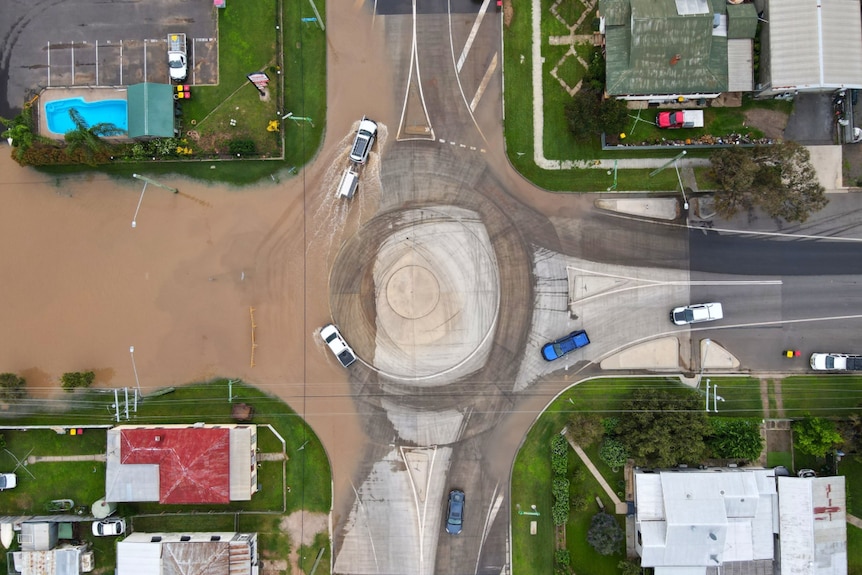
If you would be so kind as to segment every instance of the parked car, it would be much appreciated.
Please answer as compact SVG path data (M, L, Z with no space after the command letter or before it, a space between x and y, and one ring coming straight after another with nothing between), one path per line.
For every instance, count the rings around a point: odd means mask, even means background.
M541 351L543 358L547 361L552 361L558 359L575 350L584 347L590 343L588 336L584 330L580 330L571 333L564 337L544 345Z
M449 492L448 508L446 528L447 533L454 535L460 534L462 530L463 515L465 499L465 495L463 491L455 489Z
M797 476L800 478L813 478L817 476L815 471L811 469L802 469L797 472Z
M723 318L723 311L721 303L706 303L704 304L694 304L686 306L674 308L670 314L670 318L673 323L677 325L683 325L718 320Z
M347 343L336 326L332 324L328 324L321 329L320 334L322 338L332 352L337 358L343 367L347 367L357 360L352 348Z
M109 518L98 521L92 523L92 533L96 536L118 536L124 534L126 525L124 519L120 518Z
M17 487L17 478L16 474L12 473L0 473L0 491Z
M852 371L862 371L862 355L835 353L813 353L810 358L810 365L812 369L817 370Z

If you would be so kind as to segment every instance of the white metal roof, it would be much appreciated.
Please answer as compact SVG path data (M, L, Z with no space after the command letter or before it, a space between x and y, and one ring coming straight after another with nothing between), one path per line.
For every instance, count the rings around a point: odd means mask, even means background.
M845 480L843 476L815 478L778 477L780 536L780 551L782 575L847 575L847 545Z
M751 91L754 89L753 74L753 40L746 38L728 39L727 43L728 65L728 91L732 92L743 91Z
M860 18L860 0L781 0L770 2L768 18L769 24L770 81L773 88L807 89L849 87L862 87L862 22Z
M729 561L748 561L773 558L773 503L775 488L771 470L720 470L647 473L635 474L637 521L642 543L642 566L715 567Z

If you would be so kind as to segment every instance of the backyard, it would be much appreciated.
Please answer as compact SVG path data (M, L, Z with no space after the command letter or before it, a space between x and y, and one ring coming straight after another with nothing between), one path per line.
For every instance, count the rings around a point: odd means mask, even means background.
M752 114L752 110L766 109L786 118L792 108L790 102L744 100L741 107L712 107L705 110L705 129L660 130L654 125L656 109L629 110L630 124L623 139L617 134L607 134L608 142L627 144L616 150L602 150L600 137L596 137L585 143L574 137L565 119L565 109L587 74L593 52L600 49L594 46L594 34L597 30L597 4L588 0L541 0L541 35L543 118L542 156L550 162L573 162L575 167L568 169L547 169L537 164L534 158L533 114L525 111L533 109L532 62L532 3L518 3L508 10L504 21L505 67L505 86L504 133L509 160L521 174L540 187L554 191L606 191L612 186L614 179L607 170L589 168L597 159L612 160L632 158L670 158L679 151L679 147L670 147L666 150L637 149L642 144L660 145L672 140L683 144L688 140L728 138L733 134L746 135L753 139L774 137L765 132L775 123L776 116L771 114L760 123L760 114ZM672 170L649 177L651 169L620 169L616 175L616 191L664 192L676 189L678 182ZM712 184L705 168L696 168L695 173L700 189L709 189ZM710 149L690 148L688 157L709 157Z
M602 378L579 383L551 402L529 431L516 458L511 479L512 506L512 559L514 572L551 572L554 567L554 526L550 511L553 505L551 484L553 476L550 452L551 439L558 434L579 414L595 414L603 418L621 417L624 403L635 390L646 387L658 388L675 393L690 393L677 379L646 378L606 379ZM789 378L766 387L766 396L762 396L760 380L745 377L711 378L711 382L718 385L725 400L720 406L720 417L757 419L776 415L776 407L783 404L787 417L801 417L808 413L824 416L843 417L858 414L862 398L862 378L849 376L801 377ZM567 476L571 478L570 501L587 500L586 511L572 511L565 526L566 542L573 572L611 575L619 572L618 562L624 558L623 549L611 556L601 556L587 543L586 535L592 517L599 510L594 498L600 497L606 510L613 510L612 502L573 451L569 451ZM862 513L858 508L862 495L862 458L844 446L847 455L838 463L838 472L847 477L847 513ZM812 468L819 471L827 465L827 458L813 458L778 443L778 452L767 451L766 466L784 465L790 469ZM624 469L612 469L599 456L599 444L582 447L603 478L619 495L624 492ZM862 573L862 554L850 553L850 573ZM854 549L853 543L862 539L862 530L848 526L848 549ZM535 517L517 513L527 509L533 504L542 515ZM529 521L537 521L537 535L530 535ZM624 525L623 516L616 516L620 526Z
M118 505L118 515L127 518L133 530L258 531L262 558L285 560L303 543L293 539L286 526L292 513L301 510L325 516L329 513L331 502L329 462L322 445L307 425L284 403L236 380L230 387L234 403L244 402L256 408L254 423L258 425L258 448L262 453L283 452L282 442L263 424L269 424L285 441L287 461L264 461L259 464L258 481L262 488L250 501L238 501L219 506L185 505L160 505L156 503L124 503ZM11 470L28 456L63 455L104 455L106 447L106 430L87 426L110 426L114 424L114 395L90 390L79 390L72 395L71 410L61 413L34 412L14 419L15 428L1 431L6 451L0 452L0 470ZM72 499L78 507L87 507L105 494L105 463L91 460L30 463L16 467L19 483L15 489L3 493L0 515L46 514L48 502L55 499ZM227 380L182 387L160 396L146 398L138 404L132 420L137 424L193 423L201 420L211 424L232 423ZM110 574L115 561L114 538L87 538L97 552L97 571ZM328 533L324 522L322 534L304 544L315 548L302 554L316 556L320 548L329 555ZM84 434L56 433L61 426L83 426ZM51 425L53 429L19 431L24 425ZM329 562L320 561L315 574L328 573ZM6 554L1 554L0 569L5 566ZM19 405L29 412L33 406ZM303 563L307 573L312 565ZM309 477L322 479L308 482Z

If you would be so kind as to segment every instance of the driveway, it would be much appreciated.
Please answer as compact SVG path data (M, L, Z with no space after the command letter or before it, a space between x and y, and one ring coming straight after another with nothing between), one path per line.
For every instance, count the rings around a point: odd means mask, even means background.
M195 57L216 59L214 47L216 34L212 2L177 2L170 0L148 0L144 2L105 2L98 0L65 0L61 2L0 2L0 36L4 39L0 47L0 117L14 116L26 100L43 87L67 85L122 85L144 81L167 82L165 47L167 33L184 32L189 38L190 69L195 70ZM195 83L213 83L212 79L190 79ZM217 68L203 64L205 70Z
M835 125L832 113L831 94L800 93L796 96L794 109L788 121L784 134L785 139L794 141L806 145L829 145L835 143L834 131Z

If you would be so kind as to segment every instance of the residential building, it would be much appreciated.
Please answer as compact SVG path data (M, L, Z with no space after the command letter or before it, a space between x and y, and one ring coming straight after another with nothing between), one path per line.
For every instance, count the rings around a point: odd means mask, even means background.
M259 563L256 533L216 532L166 533L152 533L134 532L117 543L117 562L116 575L258 575Z
M653 471L636 470L634 477L635 486L634 545L644 567L653 567L656 575L715 575L733 573L760 575L847 575L844 477L805 478L776 477L772 469L724 468Z
M106 502L132 502L157 501L163 504L226 504L232 501L247 501L258 490L257 477L257 437L256 426L243 424L211 425L198 423L191 425L176 425L148 426L121 425L107 431Z

